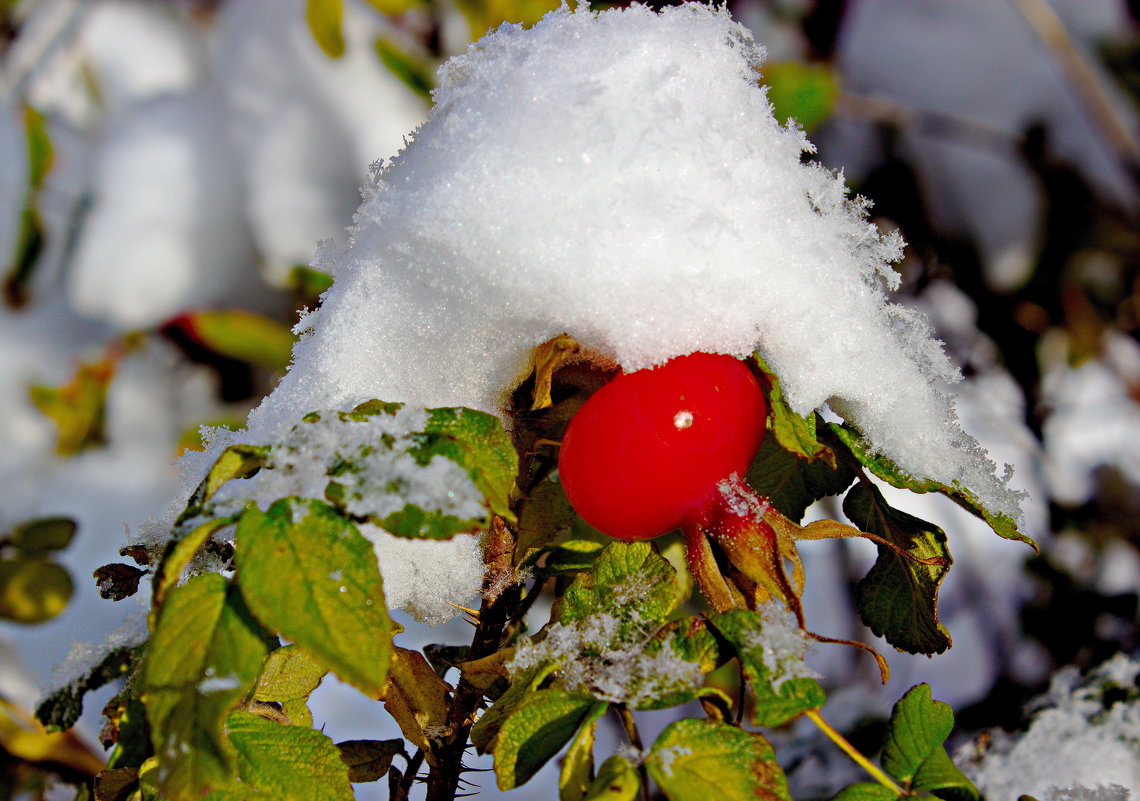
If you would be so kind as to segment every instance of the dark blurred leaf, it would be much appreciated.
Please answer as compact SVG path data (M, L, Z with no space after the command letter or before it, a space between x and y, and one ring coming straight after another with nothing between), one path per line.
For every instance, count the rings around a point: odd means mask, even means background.
M66 548L72 540L77 529L75 521L69 518L59 517L50 517L31 520L22 523L12 529L6 537L0 538L0 547L13 547L26 556L39 555Z
M64 610L73 592L73 586L70 576L62 566L44 559L33 558L25 560L0 560L0 618L20 623L30 624L39 623L52 619Z
M5 253L5 278L4 287L6 300L11 307L18 308L26 303L28 295L28 286L44 245L44 229L37 207L40 191L54 160L54 154L44 115L26 104L23 109L23 116L28 160L27 183L15 249L9 262Z

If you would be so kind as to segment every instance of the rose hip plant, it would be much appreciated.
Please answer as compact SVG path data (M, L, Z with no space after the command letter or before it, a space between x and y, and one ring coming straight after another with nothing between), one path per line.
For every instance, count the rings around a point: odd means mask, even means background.
M100 569L104 594L117 599L136 592L140 572L154 582L147 643L114 651L80 681L50 696L37 711L44 724L64 730L75 723L85 692L122 676L128 679L104 710L110 759L91 789L95 799L351 799L355 783L386 782L390 798L450 799L473 791L472 752L490 755L499 789L520 788L552 760L559 765L557 785L535 791L559 799L789 799L787 781L766 731L806 716L866 770L866 780L841 790L842 799L976 798L977 792L946 754L953 714L922 684L900 693L877 761L859 751L823 717L826 691L802 659L808 640L844 643L812 630L799 600L806 589L796 544L804 540L858 536L875 542L879 557L857 589L858 614L871 632L903 652L937 654L951 645L938 616L938 588L952 561L942 529L891 508L873 479L916 492L941 492L988 521L1000 536L1021 540L1013 520L990 515L965 490L910 478L863 448L857 430L792 412L764 360L697 353L626 375L586 358L568 336L536 350L533 373L515 391L503 418L463 408L426 409L413 432L368 437L407 411L400 404L369 400L349 412L315 411L296 422L297 437L327 426L363 434L325 459L319 496L242 501L242 485L297 468L277 444L229 446L214 463L160 547L123 549L136 564ZM441 539L478 532L486 570L481 603L467 610L471 638L415 650L401 647L374 550L360 529L372 524L400 537ZM403 737L334 742L309 710L308 698L329 673L360 691L362 704L384 704ZM479 512L435 508L411 492L408 479L368 483L368 472L393 459L427 471L447 461L479 490ZM847 521L800 522L814 501L841 494ZM640 712L674 708L674 718L651 742L640 734ZM610 715L628 742L603 754L597 728ZM886 663L867 644L848 642L871 653L887 681Z

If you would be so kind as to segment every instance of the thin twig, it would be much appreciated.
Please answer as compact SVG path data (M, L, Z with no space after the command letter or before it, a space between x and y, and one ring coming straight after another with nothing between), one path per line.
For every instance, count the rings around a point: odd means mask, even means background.
M623 729L631 745L640 754L644 755L644 747L632 713L625 705L615 705L614 708L622 724ZM651 801L648 772L642 758L637 767L640 779L642 801Z
M1140 144L1118 114L1099 76L1073 42L1056 12L1045 0L1011 0L1015 9L1043 43L1065 77L1075 90L1086 111L1103 134L1119 158L1134 167L1140 164Z

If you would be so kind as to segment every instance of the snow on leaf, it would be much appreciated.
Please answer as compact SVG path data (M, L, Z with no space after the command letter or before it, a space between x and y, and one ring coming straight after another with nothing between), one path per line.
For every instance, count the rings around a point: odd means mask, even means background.
M1016 519L999 505L982 498L958 482L946 484L934 479L913 477L902 470L884 454L876 453L850 426L829 423L830 430L853 456L876 476L894 487L917 493L937 492L949 498L967 511L983 520L1001 537L1026 543L1037 549L1036 543L1029 537L1020 533Z
M533 347L565 333L629 371L695 351L749 355L759 351L779 380L789 408L803 418L827 402L909 475L969 488L993 515L1017 516L1019 500L973 440L962 431L943 383L957 377L924 319L888 302L885 291L899 282L889 263L902 254L899 237L881 234L866 218L868 203L850 198L842 177L800 158L813 148L801 131L778 124L755 74L765 53L724 9L689 3L655 12L642 6L595 12L586 7L556 9L531 28L504 25L443 66L430 117L400 154L372 176L349 243L327 259L337 278L294 351L294 366L249 421L252 436L274 436L307 408L342 408L374 394L425 406L465 406L497 414L525 374Z
M660 622L682 601L674 568L647 542L615 542L606 547L594 562L591 570L578 576L563 598L561 621L567 624L582 620L592 615L609 614L624 618L636 615L638 621L643 623Z
M815 680L816 674L803 661L807 648L806 638L789 612L775 603L768 603L758 612L740 609L721 613L712 618L711 623L736 651L755 698L752 723L765 728L783 725L805 711L821 707L825 699L824 691Z
M725 801L790 801L786 780L770 743L763 737L723 722L690 718L677 721L666 727L655 741L645 761L649 774L670 801L706 801L713 798Z
M338 676L374 698L382 693L391 653L392 624L385 605L380 574L372 547L351 522L345 520L327 505L317 501L283 499L274 503L265 514L255 507L245 511L238 526L236 562L241 590L255 616L266 626L306 649Z

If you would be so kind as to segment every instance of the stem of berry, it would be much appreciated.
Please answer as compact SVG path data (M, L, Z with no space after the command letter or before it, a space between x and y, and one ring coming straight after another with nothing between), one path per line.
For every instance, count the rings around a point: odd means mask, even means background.
M798 593L785 572L779 535L764 518L771 507L767 500L759 496L738 476L734 474L719 483L705 506L685 519L682 529L685 535L688 564L695 581L714 609L721 612L733 608L754 608L769 597L776 597L794 614L800 627L805 627ZM712 549L713 542L728 560L734 581L726 581Z
M902 796L907 793L889 776L871 762L860 752L841 734L822 718L818 710L812 709L804 713L813 723L851 758L872 776L875 780L898 796Z

